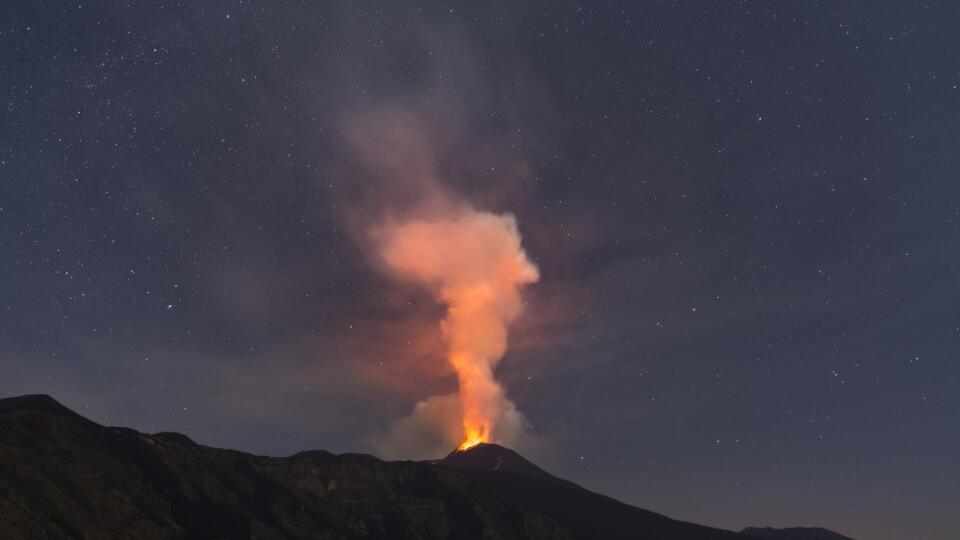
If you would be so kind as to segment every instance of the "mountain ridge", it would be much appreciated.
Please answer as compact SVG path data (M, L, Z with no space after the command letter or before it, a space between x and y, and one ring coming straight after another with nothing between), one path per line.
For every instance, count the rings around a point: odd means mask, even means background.
M827 529L818 527L800 527L780 528L780 529L768 527L748 527L741 530L740 533L761 540L854 540L848 537Z
M199 445L186 435L170 432L147 434L128 428L106 427L80 416L49 396L35 395L0 399L0 538L76 538L114 536L153 538L492 538L515 539L578 538L648 538L696 540L746 540L748 535L679 521L608 498L548 473L508 448L490 444L455 452L439 460L387 462L366 454L335 454L322 450L303 451L288 457L270 457Z

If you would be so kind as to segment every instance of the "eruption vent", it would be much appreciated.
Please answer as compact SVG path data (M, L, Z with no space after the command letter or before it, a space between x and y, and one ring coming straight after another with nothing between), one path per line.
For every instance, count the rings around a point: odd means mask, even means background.
M517 417L516 409L492 374L507 348L507 327L522 311L520 288L539 279L538 270L524 252L514 217L464 209L449 217L406 221L385 227L380 232L380 253L389 268L399 276L426 285L448 310L440 325L447 345L447 358L457 374L459 386L458 398L462 412L461 450L483 442L494 442L496 426L510 416Z

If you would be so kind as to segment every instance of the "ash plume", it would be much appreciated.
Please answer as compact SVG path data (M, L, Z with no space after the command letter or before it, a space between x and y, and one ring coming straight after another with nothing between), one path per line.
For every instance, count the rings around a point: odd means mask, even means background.
M396 421L386 435L373 441L378 452L387 457L434 457L427 453L491 441L513 445L526 422L495 377L495 369L507 350L509 325L520 315L523 307L521 288L539 280L539 271L524 251L514 215L480 210L449 191L438 170L433 141L444 136L436 132L451 129L447 126L439 127L395 103L367 107L347 120L345 136L368 175L384 180L375 194L363 197L363 212L352 225L358 240L369 248L375 265L398 282L425 289L444 310L442 320L438 321L445 347L445 360L457 377L456 394L425 397L409 415Z
M458 398L461 419L460 447L467 447L480 442L489 442L508 434L497 427L515 416L515 407L494 377L494 369L507 350L508 326L522 311L520 288L539 279L538 270L523 250L515 218L510 214L499 215L463 206L446 216L414 219L383 225L375 234L378 250L387 268L397 277L428 287L435 299L446 307L446 315L440 323L447 347L447 360L456 372L459 387Z

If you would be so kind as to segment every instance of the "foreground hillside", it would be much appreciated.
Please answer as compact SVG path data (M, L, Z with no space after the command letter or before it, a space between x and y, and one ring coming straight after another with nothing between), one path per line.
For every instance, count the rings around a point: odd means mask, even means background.
M329 538L468 539L635 538L699 540L745 540L740 534L677 521L603 497L546 473L515 453L495 445L483 445L436 462L385 462L370 456L309 451L286 458L265 457L197 445L185 436L173 433L148 435L130 429L105 427L85 419L45 395L0 399L0 538Z

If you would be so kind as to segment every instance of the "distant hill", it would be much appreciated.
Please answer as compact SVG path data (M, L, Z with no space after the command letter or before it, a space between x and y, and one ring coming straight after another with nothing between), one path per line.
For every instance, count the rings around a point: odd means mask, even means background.
M174 433L144 434L131 429L100 426L67 409L47 395L0 399L0 538L22 539L97 538L418 539L549 539L580 538L690 540L748 540L746 535L678 521L618 502L546 473L513 451L496 445L481 445L434 462L387 462L362 454L335 455L318 449L285 458L266 457L199 445L184 435Z
M786 528L779 529L769 528L748 527L742 530L741 534L762 540L853 540L853 539L823 528L802 527Z

